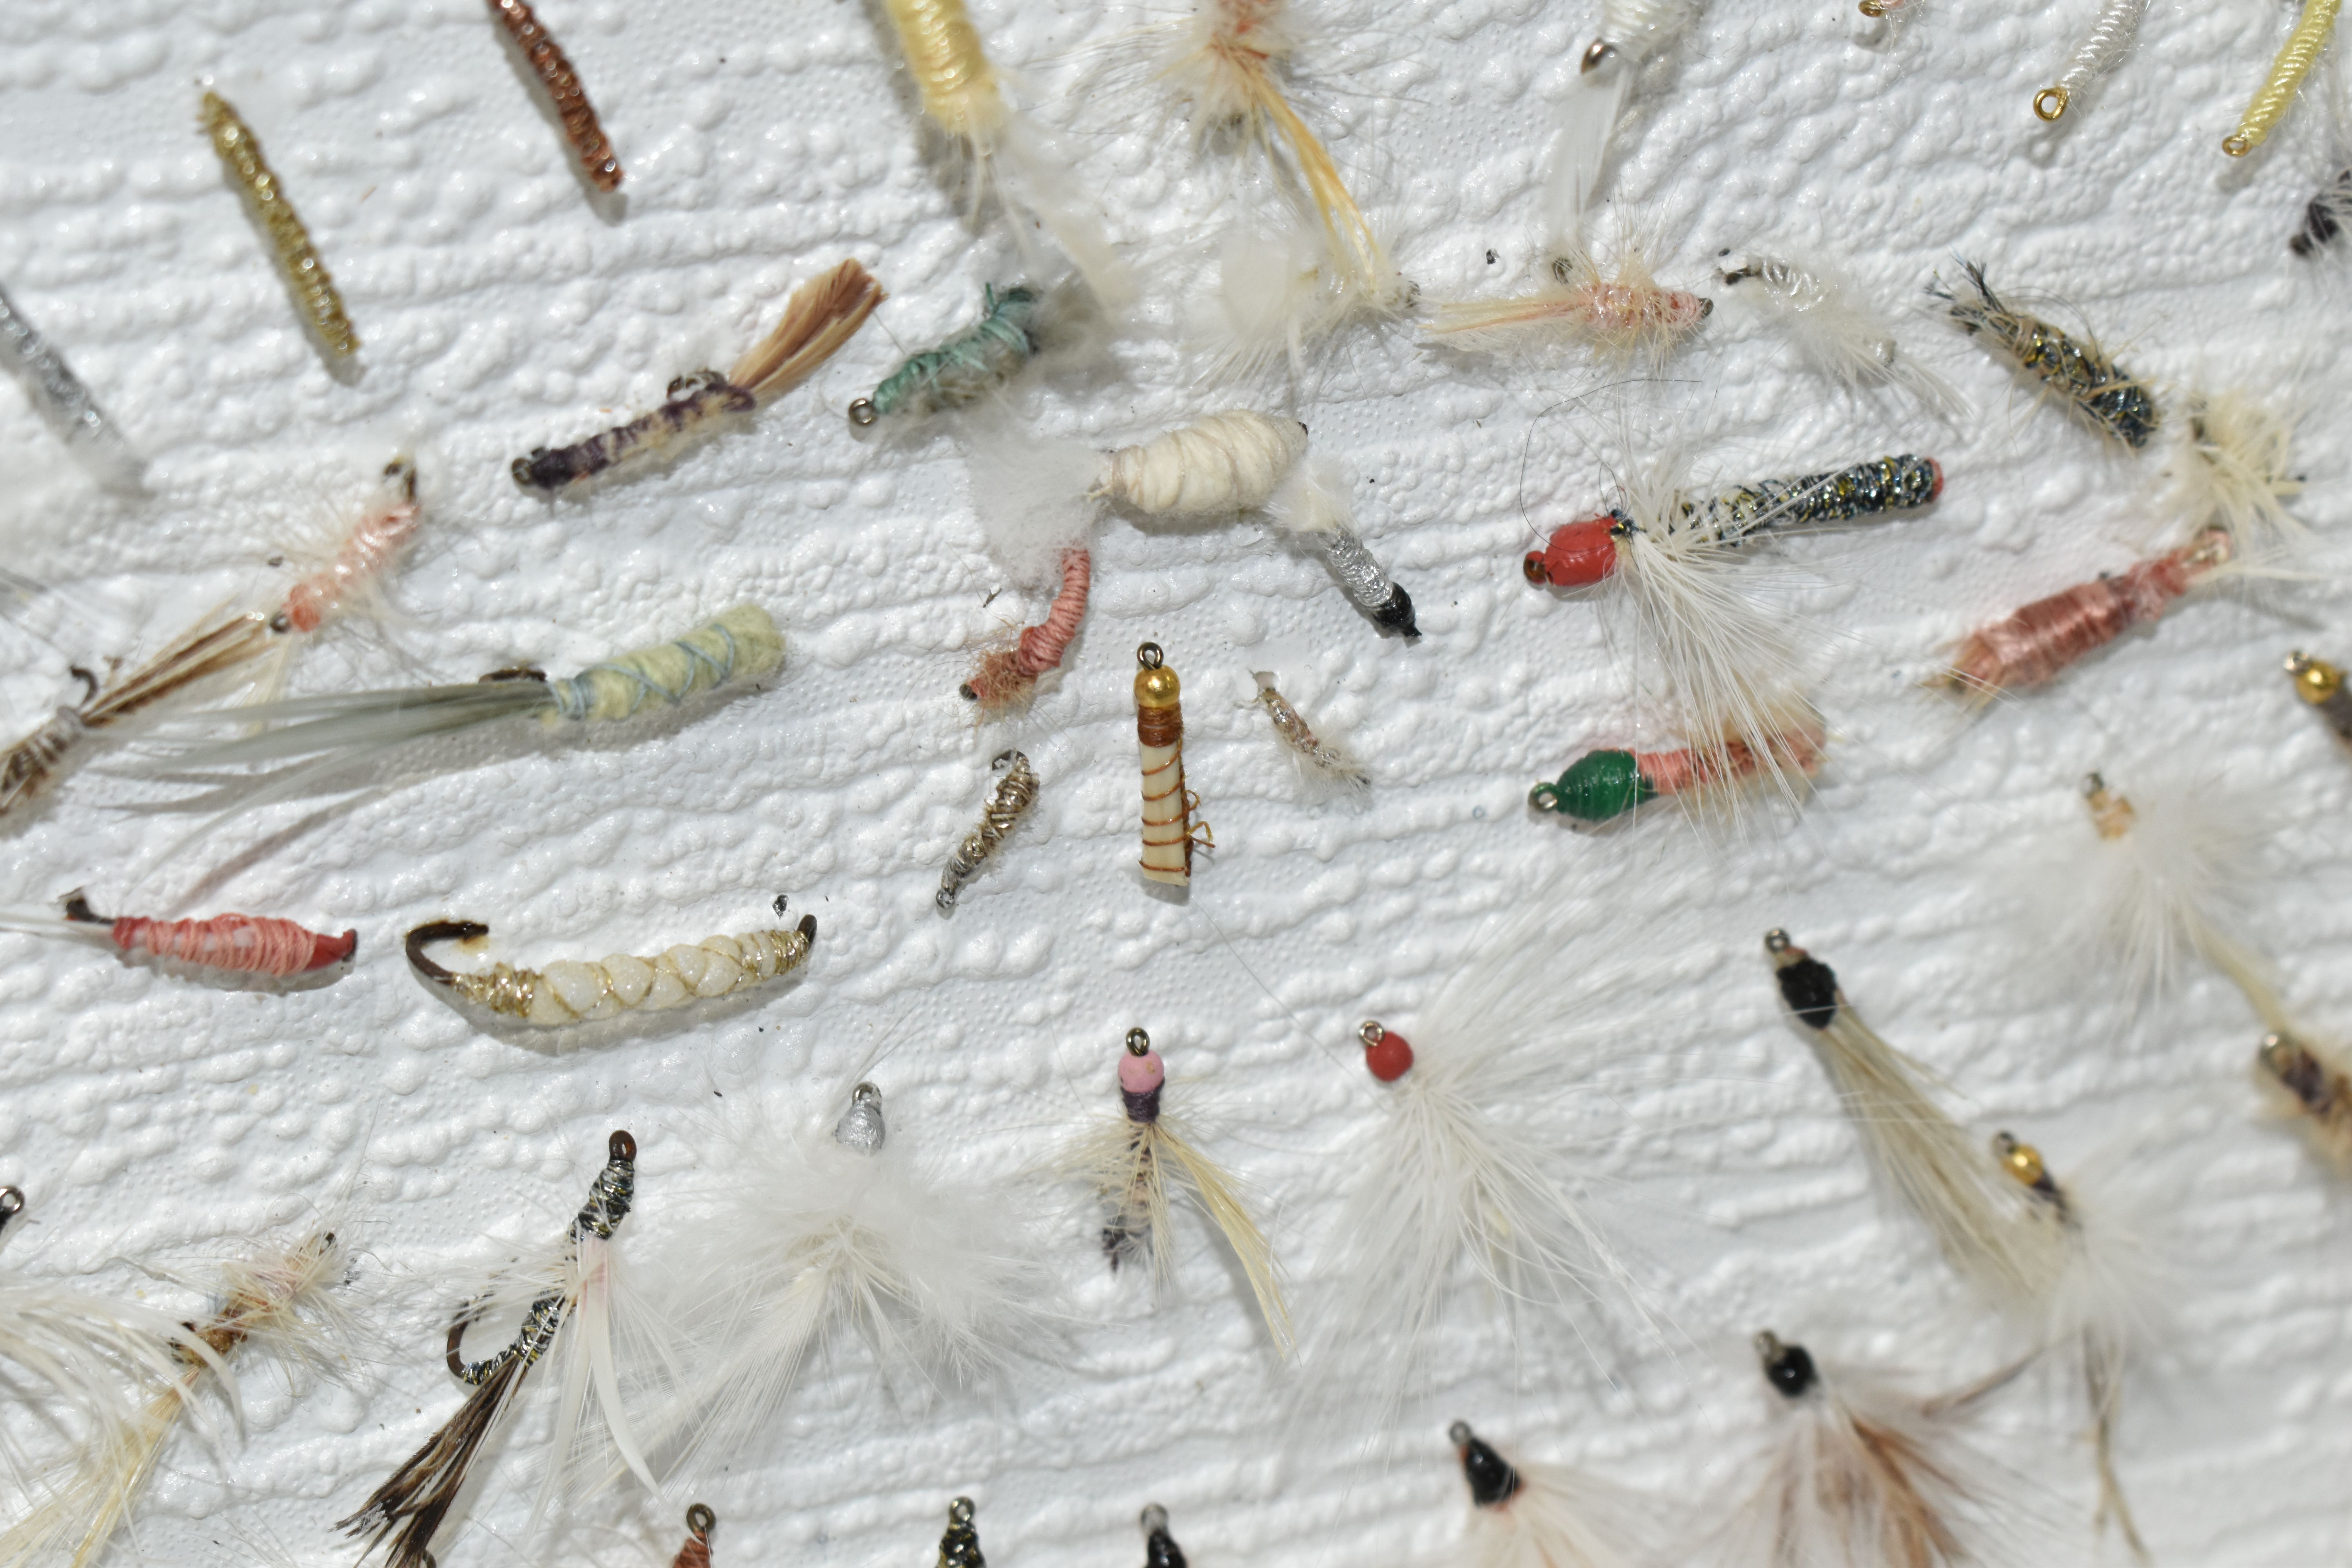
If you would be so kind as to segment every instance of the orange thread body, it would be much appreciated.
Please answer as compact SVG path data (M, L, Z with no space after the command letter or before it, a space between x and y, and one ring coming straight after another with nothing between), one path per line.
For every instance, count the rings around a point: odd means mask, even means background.
M488 0L490 9L518 46L548 94L561 120L566 138L579 158L588 179L601 191L615 191L624 180L623 171L592 105L569 60L524 0Z
M1982 690L2016 689L2039 686L2135 626L2159 618L2176 600L2231 558L2228 535L2210 530L2183 548L2039 600L1969 636L1953 660L1951 682Z
M230 913L205 920L161 921L126 916L110 922L110 936L123 952L144 952L159 958L227 972L283 977L327 967L348 958L356 947L356 930L336 936L312 931L289 921Z
M1090 591L1090 552L1075 547L1063 554L1063 584L1044 622L1023 630L1013 649L988 654L965 689L966 695L988 707L1000 707L1026 695L1042 675L1056 668L1084 619Z

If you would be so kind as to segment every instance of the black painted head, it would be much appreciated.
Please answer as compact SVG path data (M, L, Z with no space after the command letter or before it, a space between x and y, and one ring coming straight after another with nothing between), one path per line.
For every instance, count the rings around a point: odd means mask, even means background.
M1784 931L1775 929L1765 939L1768 951L1774 956L1777 981L1785 1003L1801 1022L1815 1029L1826 1029L1835 1021L1840 1003L1835 972L1791 943Z
M1146 1535L1147 1556L1145 1568L1187 1568L1187 1559L1169 1531L1167 1512L1157 1503L1147 1505L1140 1515L1140 1524Z
M1784 1343L1768 1330L1757 1335L1756 1345L1766 1377L1779 1393L1790 1399L1801 1398L1818 1384L1818 1373L1811 1355L1802 1345Z
M1449 1436L1455 1446L1475 1505L1484 1508L1496 1508L1509 1501L1520 1488L1521 1479L1514 1468L1465 1423L1456 1421L1449 1427Z

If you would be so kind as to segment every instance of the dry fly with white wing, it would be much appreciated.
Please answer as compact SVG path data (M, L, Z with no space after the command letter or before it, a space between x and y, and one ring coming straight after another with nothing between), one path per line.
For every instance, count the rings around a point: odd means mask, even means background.
M1874 1173L1924 1225L1954 1270L2000 1302L2035 1298L2046 1287L2049 1255L2032 1221L2028 1195L2001 1173L1981 1144L1933 1100L1926 1070L1869 1029L1849 1005L1832 970L1776 929L1764 937L1782 1001L1815 1043L1815 1053Z
M1698 15L1701 0L1603 0L1599 33L1584 51L1557 117L1557 129L1544 165L1543 211L1553 240L1570 244L1580 238L1585 215L1592 209L1610 149L1634 83L1648 62L1663 54Z
M701 1473L721 1471L773 1424L808 1362L846 1330L866 1342L887 1389L971 1385L1011 1357L1036 1298L1036 1269L1003 1195L941 1180L921 1169L887 1125L880 1089L860 1081L830 1129L777 1130L760 1111L726 1130L724 1177L673 1230L680 1315L702 1322L708 1359L660 1426L682 1438L678 1467Z
M1100 1230L1101 1247L1114 1270L1123 1262L1145 1260L1155 1282L1164 1284L1174 1276L1173 1198L1185 1194L1217 1227L1244 1271L1276 1350L1286 1357L1293 1347L1293 1331L1280 1269L1260 1224L1250 1213L1238 1184L1192 1143L1178 1120L1162 1113L1161 1101L1166 1080L1164 1065L1145 1030L1129 1029L1117 1076L1124 1112L1119 1120L1100 1121L1070 1151L1065 1168L1089 1180L1108 1215Z
M1674 349L1713 312L1712 300L1658 283L1641 246L1628 239L1606 265L1579 245L1549 264L1550 282L1533 294L1496 300L1443 301L1424 331L1443 342L1477 349L1504 349L1558 342L1588 349L1606 364L1658 370Z
M466 1491L475 1461L519 1408L534 1368L549 1360L560 1370L553 1429L545 1452L545 1474L530 1522L535 1532L560 1495L605 1481L613 1454L656 1497L661 1493L634 1432L624 1384L637 1383L635 1355L627 1380L615 1348L650 1347L645 1360L667 1360L667 1336L653 1321L631 1284L614 1237L635 1204L636 1142L625 1130L608 1137L608 1159L557 1247L506 1272L491 1290L460 1306L447 1331L445 1357L451 1374L474 1389L459 1410L337 1528L365 1539L367 1552L385 1545L388 1568L433 1568L433 1542ZM467 1362L461 1353L467 1327L488 1317L510 1313L521 1317L513 1341L479 1362Z
M34 1479L32 1508L0 1536L0 1563L11 1568L50 1563L89 1568L100 1560L117 1531L126 1526L169 1438L186 1419L215 1437L218 1426L202 1407L208 1393L241 1419L242 1408L229 1363L247 1344L268 1352L286 1367L331 1373L347 1355L352 1317L331 1292L346 1279L349 1250L332 1231L320 1226L293 1242L226 1265L220 1270L213 1311L166 1340L175 1364L163 1376L144 1375L137 1385L142 1403L129 1415L99 1422L75 1454L51 1474Z

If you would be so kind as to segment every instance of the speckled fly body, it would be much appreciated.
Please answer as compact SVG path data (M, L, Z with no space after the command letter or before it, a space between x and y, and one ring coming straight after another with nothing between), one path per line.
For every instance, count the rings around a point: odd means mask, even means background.
M975 326L934 348L909 357L877 386L871 396L852 402L847 412L853 424L864 427L894 414L921 415L971 405L1017 374L1040 349L1037 327L1042 300L1038 291L1022 285L1007 289L1001 295L991 286L983 288L983 317Z
M1992 294L1978 264L1961 263L1976 298L1965 299L1935 283L1928 292L1949 302L1949 316L1966 331L1983 334L2013 357L2021 369L2039 378L2094 426L2134 450L2144 448L2161 424L2161 414L2144 384L2122 372L2095 342L2079 341L2038 318L2011 310Z

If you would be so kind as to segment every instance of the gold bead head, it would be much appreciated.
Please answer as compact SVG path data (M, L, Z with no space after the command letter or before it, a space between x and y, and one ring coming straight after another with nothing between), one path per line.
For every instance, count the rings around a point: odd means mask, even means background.
M2031 1188L2040 1188L2047 1180L2046 1167L2042 1156L2033 1146L2021 1142L2004 1131L1996 1134L1993 1141L1993 1152L2004 1170L2021 1184Z
M1140 669L1134 681L1135 700L1139 706L1164 707L1176 705L1180 699L1181 683L1175 671L1163 666Z
M2297 695L2308 704L2318 705L2326 702L2336 696L2343 685L2343 670L2330 663L2298 651L2289 656L2284 667L2294 679Z

